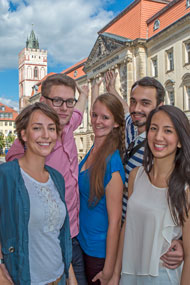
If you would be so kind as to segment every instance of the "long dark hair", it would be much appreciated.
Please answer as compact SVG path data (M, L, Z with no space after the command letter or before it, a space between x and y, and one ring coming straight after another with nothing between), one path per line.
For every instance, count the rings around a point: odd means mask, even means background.
M98 150L93 160L93 161L90 173L90 190L89 205L95 206L104 194L104 178L106 167L106 163L109 155L113 154L116 149L118 149L120 153L122 159L124 158L125 150L125 129L124 110L122 105L118 98L114 95L109 93L105 93L97 97L94 104L98 101L105 105L114 117L114 121L119 125L118 127L113 129L107 136L105 140Z
M168 183L168 202L173 219L175 223L183 225L185 220L188 215L188 211L190 207L185 189L185 188L190 186L190 125L188 119L182 110L176 107L168 105L158 107L151 111L148 117L146 125L146 132L148 136L148 134L152 118L157 112L162 111L166 113L170 118L173 124L182 148L177 148L175 159L175 165L173 170L169 178ZM148 142L146 142L144 156L144 167L147 174L149 175L153 165L153 161L154 157L149 147Z

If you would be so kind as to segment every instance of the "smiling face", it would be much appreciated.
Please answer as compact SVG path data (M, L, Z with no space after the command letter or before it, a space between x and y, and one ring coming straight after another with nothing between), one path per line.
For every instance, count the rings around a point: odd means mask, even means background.
M148 139L148 144L152 153L155 158L162 158L171 157L174 161L176 155L177 147L181 147L176 131L172 122L169 116L163 111L159 111L153 115L147 137Z
M54 109L57 113L59 117L61 128L62 128L69 122L73 112L74 108L69 108L67 107L65 101L62 106L58 107L53 106L52 101L48 99L41 96L41 100ZM53 98L60 98L64 100L71 99L73 99L75 94L72 88L68 86L66 86L62 84L63 85L54 85L52 86L48 95L48 97Z
M112 114L109 110L104 104L97 100L94 104L91 116L91 120L93 131L95 135L95 139L100 138L105 139L106 137L113 129L114 128L118 127L118 124L116 123Z
M150 111L157 107L157 103L156 92L156 88L152 87L145 86L141 86L137 85L133 89L131 93L130 100L130 105L129 109L134 125L137 126L139 134L145 131L145 127L148 115L149 115Z
M45 156L49 155L55 145L57 139L57 135L56 126L53 120L47 116L41 111L40 110L36 110L31 114L28 125L26 129L21 131L21 135L24 142L26 142L27 147L26 151L38 156L47 157Z

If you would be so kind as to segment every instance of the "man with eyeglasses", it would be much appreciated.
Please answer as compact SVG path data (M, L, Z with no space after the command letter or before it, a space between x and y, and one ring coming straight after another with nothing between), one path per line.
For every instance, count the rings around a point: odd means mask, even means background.
M76 130L82 121L82 115L85 109L88 96L88 87L84 86L81 88L77 87L79 92L78 102L75 98L76 84L73 79L63 74L53 74L43 81L41 90L42 94L40 100L54 109L57 113L59 117L61 126L61 134L51 154L46 159L46 164L56 169L63 175L65 182L65 198L69 214L70 224L70 229L73 247L73 255L72 264L78 284L84 285L86 282L84 270L82 253L78 242L76 238L79 232L79 202L78 179L78 161L77 150L73 134L74 130ZM8 161L22 157L24 153L24 149L17 139L15 140L6 157L6 161Z

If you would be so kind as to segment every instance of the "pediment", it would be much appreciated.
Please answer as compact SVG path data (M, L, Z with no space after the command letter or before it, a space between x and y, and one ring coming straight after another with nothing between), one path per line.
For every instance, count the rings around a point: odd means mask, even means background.
M122 37L107 33L104 33L99 35L93 47L85 64L84 70L93 65L101 60L101 61L115 51L120 49L126 45L126 42L130 42L132 40Z

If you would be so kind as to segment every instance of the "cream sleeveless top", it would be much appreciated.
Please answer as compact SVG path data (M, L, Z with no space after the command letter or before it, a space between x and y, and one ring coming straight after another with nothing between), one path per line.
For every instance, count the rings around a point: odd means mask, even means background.
M151 183L142 165L138 170L134 183L134 187L133 192L128 202L127 211L123 256L122 269L122 273L129 274L158 276L159 270L161 263L160 257L167 252L173 239L178 239L182 234L182 230L180 226L176 226L173 221L170 212L167 200L167 188L159 188L151 184Z

